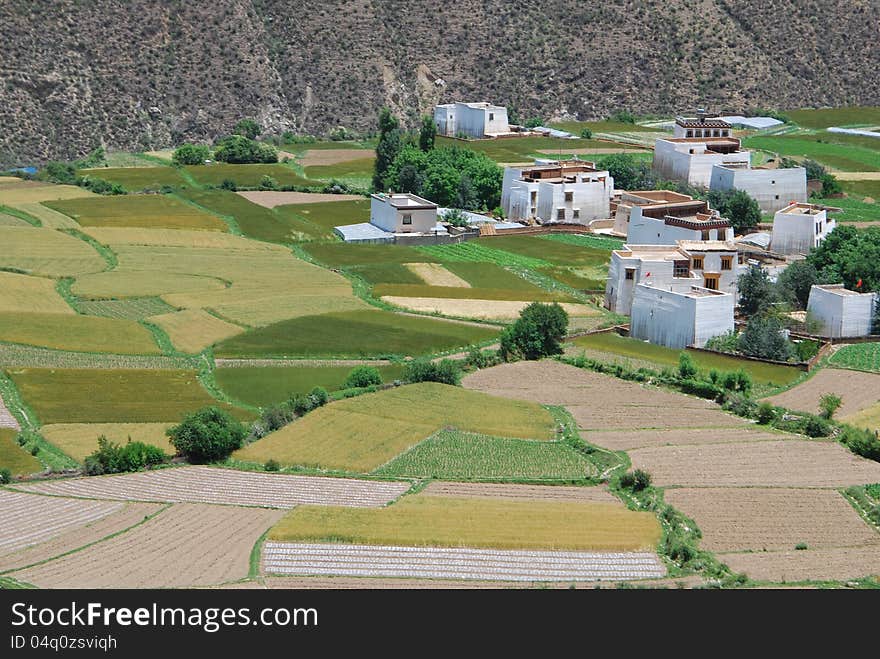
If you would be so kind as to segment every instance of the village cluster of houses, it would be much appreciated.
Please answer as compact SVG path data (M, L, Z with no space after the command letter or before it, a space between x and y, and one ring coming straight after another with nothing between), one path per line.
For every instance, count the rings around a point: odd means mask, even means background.
M680 117L675 120L673 136L656 139L653 166L659 177L713 190L745 190L765 212L774 212L772 231L735 238L730 222L702 200L668 190L616 191L612 175L592 162L540 160L529 166L508 166L504 169L501 203L506 222L470 212L468 221L475 226L491 226L491 234L529 224L586 224L598 232L626 238L623 248L612 252L605 294L606 308L631 318L630 336L670 348L703 347L709 339L734 330L734 313L738 301L737 280L746 268L766 266L775 277L791 260L801 258L817 247L836 227L825 208L807 203L806 170L802 167L780 169L751 166L752 153L742 149L729 122L701 111L694 117ZM347 242L405 242L449 239L449 231L442 221L446 209L413 194L372 194L370 222L335 228ZM848 291L840 285L812 287L808 313L817 320L823 334L835 338L868 335L878 295ZM521 127L509 125L506 108L488 103L455 103L436 106L434 118L440 135L491 140L517 134Z

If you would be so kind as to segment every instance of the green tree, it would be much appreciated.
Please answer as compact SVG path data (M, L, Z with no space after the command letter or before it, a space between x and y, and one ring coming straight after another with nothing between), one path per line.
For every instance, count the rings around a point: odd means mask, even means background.
M689 379L697 375L698 370L691 356L686 352L681 352L679 356L679 374L682 378Z
M611 121L615 121L623 123L635 124L636 119L635 115L631 112L625 109L621 109L614 112L607 118Z
M722 217L728 219L736 232L741 233L748 229L756 226L761 222L762 216L760 207L757 202L745 192L741 190L711 190L707 197L711 206L719 211Z
M452 385L459 384L461 377L461 368L455 360L446 359L436 362L423 358L407 362L403 378L407 381L412 383L423 382L435 382Z
M525 124L524 124L526 128L532 129L538 127L543 126L545 122L543 118L539 116L535 116L530 118L526 120Z
M465 227L469 226L468 217L465 212L459 209L450 209L442 217L443 221L448 223L456 227Z
M592 129L588 128L583 128L580 133L581 138L586 139L591 139L593 135Z
M382 384L382 378L378 369L372 366L362 365L354 368L350 371L344 383L344 388L362 388Z
M830 420L842 403L842 399L839 395L832 393L826 393L820 397L820 401L819 405L821 412L821 416L826 419Z
M194 165L201 165L212 156L210 149L207 145L192 144L188 143L182 145L173 152L172 161L175 166Z
M193 463L206 463L225 459L236 449L241 448L247 432L243 425L224 410L211 406L187 415L181 423L168 429L166 433L176 450Z
M279 186L278 181L272 177L268 175L263 175L260 180L259 185L259 189L265 191L278 190Z
M749 320L744 331L740 335L738 345L740 351L749 356L780 361L789 361L793 354L791 343L784 337L782 323L778 318L770 316L755 316Z
M426 115L421 118L421 125L419 133L419 147L424 153L434 148L437 132L437 127L432 117Z
M276 148L270 145L260 143L241 135L231 135L219 141L214 152L214 158L219 161L234 164L267 163L278 163L278 153Z
M561 344L566 335L569 320L568 315L558 303L546 304L534 301L522 310L519 318L502 332L501 339L500 352L503 358L518 357L531 360L563 353Z
M838 225L817 248L811 251L806 260L815 267L819 274L819 280L824 283L843 283L848 289L869 292L880 290L880 227L871 227L864 229L858 229L850 225Z
M767 273L761 267L755 266L750 268L738 278L737 286L740 297L739 302L740 308L745 315L752 316L769 309L774 300L774 288Z
M237 122L233 130L233 134L240 135L252 140L255 140L263 131L262 127L257 122L252 119L243 119Z
M820 180L827 174L827 170L823 165L816 161L811 159L806 159L802 164L806 171L807 180Z
M819 274L814 265L807 261L802 260L792 262L779 276L777 283L780 298L791 303L800 309L806 309L808 303L811 287L819 282Z
M653 188L655 183L654 178L649 166L643 161L637 161L631 154L619 153L603 157L596 163L599 169L608 170L614 181L615 188L633 191Z
M821 196L824 198L830 197L836 195L842 194L843 188L834 175L825 173L821 178L822 186Z
M389 108L384 107L380 110L378 123L379 132L372 184L375 191L381 191L386 189L386 175L388 171L401 149L401 138L398 119L394 117Z

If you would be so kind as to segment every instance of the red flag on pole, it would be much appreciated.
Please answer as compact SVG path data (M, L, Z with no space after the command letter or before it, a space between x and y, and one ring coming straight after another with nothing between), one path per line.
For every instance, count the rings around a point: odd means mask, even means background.
M860 278L857 283L856 286L856 288L861 288L863 284L863 280Z

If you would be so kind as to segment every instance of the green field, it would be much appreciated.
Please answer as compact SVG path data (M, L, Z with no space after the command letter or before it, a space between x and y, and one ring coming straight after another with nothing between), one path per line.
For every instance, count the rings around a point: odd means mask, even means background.
M43 426L40 431L47 441L63 451L67 455L80 462L97 449L97 439L102 436L114 443L124 445L129 441L146 443L158 447L168 455L175 455L176 451L164 431L173 424L167 423L107 423L85 424L75 423L71 424L56 424Z
M128 299L110 300L84 300L76 302L75 306L78 312L85 315L120 319L141 320L157 315L172 312L175 308L167 304L158 297L137 297Z
M587 148L618 148L625 149L629 147L597 140L575 139L566 139L538 136L534 136L480 140L462 140L438 136L436 140L436 146L441 147L456 146L484 153L498 163L515 163L532 161L535 157L549 157L544 151L560 152L564 157L570 156L576 150Z
M15 429L0 428L0 469L9 469L14 476L21 475L27 475L43 471L43 467L39 460L19 445L16 440L18 433Z
M578 347L628 358L652 362L661 367L677 367L681 351L647 343L639 340L621 336L614 332L604 332L575 338L572 343ZM721 371L733 371L741 369L750 374L755 383L768 383L776 386L788 384L801 376L802 371L794 367L770 364L737 358L733 356L706 353L697 351L688 351L698 368L704 371L715 369Z
M790 135L767 136L759 135L743 139L743 146L747 148L767 150L785 156L813 159L834 169L845 171L880 171L880 144L876 150L854 144L841 143L840 137L832 133L823 133L819 135L794 134Z
M555 233L538 236L540 239L567 244L582 248L587 247L593 249L604 250L608 252L612 250L621 249L625 242L623 239L596 235L578 234Z
M439 262L439 259L425 252L420 248L392 245L352 245L340 243L308 245L304 248L316 260L330 267L341 267L359 265L379 265L424 262Z
M584 128L589 128L593 133L606 132L604 133L623 132L640 132L653 133L664 132L659 129L647 127L642 125L610 120L603 120L599 121L571 121L551 122L548 126L570 132L575 135L579 135Z
M875 199L875 201L880 200L880 180L874 181L844 181L841 181L841 183L847 193L851 194L859 198L868 197ZM880 146L880 140L878 140L878 146Z
M353 201L354 200L285 205L276 207L274 211L284 217L291 216L321 229L317 234L321 237L334 237L333 228L337 226L365 222L369 222L370 212L370 203L368 199Z
M852 107L821 109L806 109L785 111L785 114L794 122L806 128L825 128L833 126L842 127L873 125L880 125L880 107L853 106Z
M389 355L418 355L435 353L489 340L498 336L498 329L375 310L362 310L300 317L256 329L218 344L214 353L219 357L263 357L267 356L290 357L363 357Z
M103 352L138 355L162 354L150 332L135 321L86 316L48 313L0 313L0 341L4 341L40 347L83 352Z
M610 257L610 249L604 246L600 248L562 240L528 236L500 236L481 238L472 242L495 249L503 250L526 257L541 259L555 265L576 265L582 267L606 267Z
M79 175L103 179L112 183L117 183L130 192L137 192L145 190L159 190L166 186L177 188L187 184L187 182L176 168L157 166L122 167L85 169L77 171Z
M616 503L535 501L514 501L485 498L461 498L429 496L423 493L404 498L391 506L375 509L361 509L320 506L302 506L291 511L269 531L269 540L296 542L339 542L359 544L516 549L594 550L601 551L654 549L661 536L660 524L651 512L632 512Z
M584 455L565 443L493 437L453 431L440 431L373 472L380 476L411 478L431 478L445 480L579 480L596 475L594 467Z
M385 390L331 403L315 411L235 453L237 459L262 463L272 458L284 465L298 466L366 473L374 470L439 430L450 426L465 431L495 436L542 440L550 439L553 427L552 416L537 404L496 397L458 387L434 383L419 383Z
M436 260L444 263L467 262L480 262L493 263L500 266L513 266L527 268L537 268L551 264L539 256L526 256L502 249L502 244L483 242L487 239L478 239L460 243L416 247L415 249Z
M399 263L389 263L385 264L376 264L350 267L349 270L359 276L372 285L383 284L411 284L416 285L423 284L423 280L410 269L404 265Z
M880 372L880 343L861 343L847 345L840 347L830 358L829 363L833 365L858 370L867 371Z
M241 419L253 418L251 414L220 402L211 397L197 380L195 371L179 370L8 369L7 373L13 380L25 401L34 411L42 424L71 423L112 423L177 422L186 414L210 405L227 409Z
M867 222L880 221L880 200L876 203L866 203L862 201L865 195L852 192L848 192L850 196L842 198L835 198L819 199L814 202L832 207L842 208L844 212L832 214L832 217L838 222ZM842 181L845 190L848 185L855 182Z
M227 225L217 217L171 196L150 194L152 195L128 195L97 197L49 202L43 202L46 206L72 217L82 226L103 227L131 227L227 231Z
M210 165L198 165L185 167L186 171L197 181L202 185L219 186L225 181L233 181L238 188L259 188L262 176L271 176L279 186L288 186L323 187L323 183L305 178L299 175L293 168L283 164L238 164L217 163Z
M224 190L202 190L186 189L179 192L180 196L220 215L234 218L242 233L248 237L269 242L288 243L304 239L311 239L314 227L300 219L262 207L249 201L236 193Z
M376 145L375 139L367 139L358 141L349 140L337 141L328 140L324 141L318 141L311 143L301 143L297 142L284 144L280 147L281 150L293 153L304 153L311 150L344 150L361 148L367 150L374 149Z
M346 378L354 366L264 366L262 367L247 367L217 368L214 374L218 384L225 393L235 399L257 407L263 407L287 400L293 394L305 394L318 385L330 391L342 389ZM402 365L375 366L380 373L384 382L391 382L402 377L404 370Z
M350 186L366 189L370 188L374 167L375 157L365 158L347 161L331 165L318 165L305 167L305 175L312 180L329 181L333 180L346 183Z

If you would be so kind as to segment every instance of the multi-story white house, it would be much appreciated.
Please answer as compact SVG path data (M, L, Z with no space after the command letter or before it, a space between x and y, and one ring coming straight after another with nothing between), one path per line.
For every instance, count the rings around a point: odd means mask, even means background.
M770 247L773 252L786 255L807 254L813 249L819 246L824 239L836 228L836 220L827 218L827 211L821 207L805 203L791 203L784 208L776 212L774 216Z
M606 284L605 305L609 310L624 315L630 315L637 286L641 284L672 292L686 293L696 287L727 293L736 298L739 267L737 248L731 241L681 241L675 245L625 245L622 249L612 251L608 278Z
M630 205L628 221L626 227L627 244L638 244L659 245L664 244L675 245L679 240L696 241L704 241L733 240L734 236L732 227L727 219L721 217L719 213L709 207L708 202L692 198L686 195L676 195L677 198L667 201L644 204L634 203Z
M395 193L391 194L380 193L371 195L370 224L390 233L433 233L437 223L437 204L412 194L406 193Z
M507 218L513 220L537 220L543 223L555 222L586 223L594 219L610 217L610 200L614 193L614 182L608 171L597 169L594 163L582 161L563 161L524 167L507 167L504 172L501 201L501 205Z
M843 283L834 285L812 285L807 306L808 315L821 324L818 334L832 338L857 337L871 335L876 306L880 303L878 293L860 293L844 288Z
M709 339L725 334L734 329L735 295L694 285L688 290L668 290L643 283L636 286L631 312L630 337L675 349L680 349L690 346L703 347Z
M803 167L769 169L761 167L753 167L748 163L738 163L734 164L717 164L713 166L709 186L711 190L742 190L755 200L764 212L774 212L794 202L806 202L808 197L806 171Z
M506 107L494 105L486 102L468 103L457 102L448 104L436 105L434 112L434 119L439 135L454 137L462 135L467 137L479 139L509 133L510 129L507 111Z

